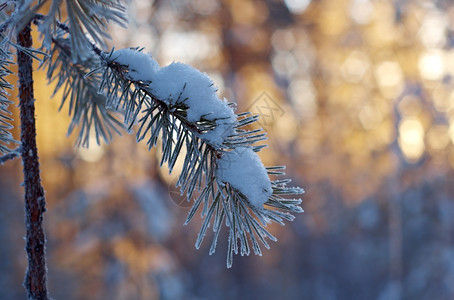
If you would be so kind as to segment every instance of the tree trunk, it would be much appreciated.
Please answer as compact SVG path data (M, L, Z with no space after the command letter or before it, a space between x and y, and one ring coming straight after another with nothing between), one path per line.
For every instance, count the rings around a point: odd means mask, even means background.
M32 71L33 73L32 58L22 51L18 50L17 54L19 85L19 99L21 127L21 152L23 164L25 195L26 248L28 263L24 283L29 299L37 300L48 299L47 282L47 272L45 252L45 237L43 225L43 214L45 211L45 201L44 192L40 178L40 170L36 142L35 110L34 105L33 84ZM32 41L30 23L17 34L17 43L24 48L28 48L32 46Z

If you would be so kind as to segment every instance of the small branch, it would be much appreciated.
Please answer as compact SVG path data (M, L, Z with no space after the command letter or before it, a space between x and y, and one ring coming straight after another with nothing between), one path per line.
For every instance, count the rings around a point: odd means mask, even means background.
M55 21L58 28L69 34L70 34L70 29L68 25L57 20ZM101 59L105 58L103 56L103 51L99 48L93 43L91 43L92 49L95 54L97 54ZM34 19L33 21L35 25L38 25L38 21L40 21L44 20L45 16L41 14L35 14Z
M15 4L16 8L16 11L7 19L2 23L0 25L0 36L13 22L14 26L18 25L16 21L22 21L18 23L24 24L28 24L34 18L33 14L41 8L48 0L44 0L39 3L30 9L25 12L26 11L21 11L21 8L16 6L21 4ZM21 14L26 16L28 12L30 14L28 15L29 19L22 20L21 19L16 17ZM0 5L0 11L4 10L8 5L9 4L5 2L1 4ZM20 29L22 28L18 28L16 29ZM43 15L40 16L44 17Z
M9 153L2 156L0 156L0 165L4 164L6 161L11 160L15 158L20 156L21 154L21 149L19 146L18 148Z
M0 24L0 36L5 31L12 22L14 18L15 17L10 17ZM8 5L6 2L0 5L0 11L4 10Z

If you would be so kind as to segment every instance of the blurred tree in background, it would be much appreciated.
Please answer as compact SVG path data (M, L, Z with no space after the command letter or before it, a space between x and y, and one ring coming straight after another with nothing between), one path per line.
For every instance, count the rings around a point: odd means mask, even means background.
M450 1L356 0L197 1L135 1L131 2L129 30L111 27L112 45L145 46L163 66L174 60L185 62L207 71L227 98L237 100L240 111L262 112L262 124L268 132L270 147L261 152L266 165L278 162L288 166L287 175L307 189L305 215L285 228L271 227L271 232L279 236L279 243L261 257L238 258L232 270L225 271L223 253L206 256L207 248L198 252L191 246L200 224L179 225L189 209L182 206L172 189L175 179L159 168L159 152L151 152L128 136L117 139L109 146L73 149L74 137L64 138L70 119L57 113L58 102L44 100L38 108L38 143L49 210L55 211L47 221L50 288L57 299L230 299L236 297L255 299L448 299L454 298L454 195L453 96L452 92L454 8ZM0 234L3 242L0 247L0 285L3 299L20 299L24 266L21 189L16 188L21 181L19 162L9 162L0 168ZM36 73L37 99L50 98L52 88L47 88L45 74ZM154 215L166 216L158 221Z

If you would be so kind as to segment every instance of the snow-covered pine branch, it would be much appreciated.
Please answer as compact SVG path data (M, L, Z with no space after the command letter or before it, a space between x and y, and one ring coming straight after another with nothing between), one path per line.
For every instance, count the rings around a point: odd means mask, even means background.
M229 247L227 257L227 266L231 267L233 260L233 254L250 255L250 240L255 254L261 255L259 240L266 248L270 248L265 238L277 241L265 228L268 223L275 222L284 225L283 220L294 220L292 213L303 212L300 206L301 200L286 197L304 193L301 188L286 187L289 180L270 181L268 174L280 176L282 167L265 168L256 153L263 147L254 144L266 138L262 130L245 130L244 126L256 121L258 117L248 113L235 115L232 104L219 98L214 83L206 74L182 63L174 63L161 68L151 55L142 52L138 49L122 49L103 55L103 72L100 92L107 95L107 104L114 108L124 110L126 123L130 129L134 123L138 123L137 141L149 136L147 144L150 148L156 145L159 135L162 140L162 164L167 162L171 172L182 147L186 147L186 155L177 184L190 202L196 190L199 195L195 200L186 220L186 225L199 209L204 220L196 242L196 248L200 247L208 227L213 224L214 237L210 250L210 254L214 252L221 227L224 222L229 229ZM139 120L139 112L145 113Z
M138 124L137 141L146 140L149 147L156 146L159 138L162 145L162 164L167 163L171 172L184 146L186 151L182 169L177 184L190 202L195 197L186 221L186 225L199 210L204 221L196 241L196 248L200 247L209 226L214 230L214 236L210 249L210 254L214 252L222 224L229 228L227 266L232 267L233 254L250 255L250 243L255 254L261 255L260 243L269 248L266 238L277 241L266 229L267 224L274 222L284 225L283 220L294 220L292 213L303 212L300 206L301 200L291 198L304 192L301 188L285 186L290 180L270 180L269 175L283 175L282 167L264 167L257 154L264 146L255 143L266 138L262 129L247 130L246 126L257 121L258 116L248 113L234 114L234 104L218 97L214 83L207 75L185 64L174 63L161 68L153 58L137 49L124 49L107 53L101 51L108 21L125 24L125 10L121 0L79 0L77 6L71 1L53 0L47 15L37 15L36 11L45 0L30 8L31 2L23 1L17 9L20 13L3 23L3 30L10 30L34 19L42 34L43 47L48 55L41 67L46 69L49 80L57 80L56 91L63 88L63 104L69 101L69 112L72 116L69 132L79 125L80 131L76 144L88 146L90 132L94 131L98 142L103 138L107 143L111 138L113 132L124 126L131 130L134 124ZM7 126L6 102L0 96L0 125ZM0 127L0 143L6 141L9 136L6 127ZM65 2L68 20L60 20L60 6ZM28 48L17 48L31 56L41 52ZM124 115L124 124L118 121L113 111ZM6 64L6 59L0 61L0 68ZM10 45L17 46L5 39Z

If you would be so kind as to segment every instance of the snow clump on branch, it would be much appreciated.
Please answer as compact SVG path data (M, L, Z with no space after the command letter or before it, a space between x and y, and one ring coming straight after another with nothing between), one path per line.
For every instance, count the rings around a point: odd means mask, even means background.
M220 160L219 158L216 173L217 177L224 182L228 182L233 187L242 193L248 200L253 207L260 209L272 194L272 187L267 172L258 155L250 147L239 147L231 151L224 153Z
M128 66L128 76L130 80L149 83L148 89L156 98L161 100L168 105L183 104L187 106L187 121L194 123L205 120L214 121L217 126L209 130L198 135L213 146L220 146L226 138L234 133L234 127L236 123L236 116L232 108L229 107L226 100L221 100L217 95L217 89L213 81L204 73L186 64L175 62L167 66L160 68L158 63L153 59L151 55L132 49L127 48L115 51L112 56L114 61L124 66Z
M236 132L235 126L238 124L237 117L232 109L225 100L221 100L217 94L217 89L212 81L206 74L186 64L174 62L167 66L161 68L157 62L148 54L132 49L123 49L112 52L112 61L127 67L127 77L132 81L139 82L146 85L146 90L154 97L170 108L180 105L186 109L186 121L195 124L199 122L209 121L214 122L214 126L203 132L195 132L199 137L214 148L220 150L220 155L217 160L216 176L224 183L228 183L242 194L253 208L261 210L273 192L272 186L266 170L259 157L251 147L239 147L226 151L220 149L229 136L233 136Z

